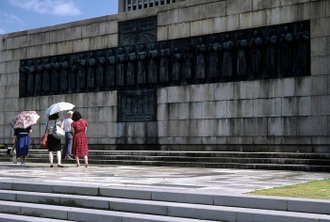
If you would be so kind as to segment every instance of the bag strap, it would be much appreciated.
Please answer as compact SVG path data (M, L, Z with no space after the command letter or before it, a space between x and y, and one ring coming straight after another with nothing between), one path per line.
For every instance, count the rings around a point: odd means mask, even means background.
M48 119L47 124L45 129L45 133L44 133L45 135L48 127L48 123L49 121Z

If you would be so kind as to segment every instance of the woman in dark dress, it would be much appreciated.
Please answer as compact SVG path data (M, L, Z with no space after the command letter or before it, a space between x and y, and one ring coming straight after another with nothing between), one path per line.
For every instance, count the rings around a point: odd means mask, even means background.
M52 134L53 133L56 126L58 126L62 128L62 122L59 118L59 117L58 113L52 114L54 115L49 116L48 128L47 132L48 136L47 139L48 143L49 159L51 165L49 166L52 167L53 167L53 153L54 151L57 152L57 157L58 167L63 167L63 165L61 165L61 140L54 138Z
M21 166L25 166L26 159L28 155L29 151L30 141L30 137L29 133L32 133L32 131L31 127L29 127L25 129L15 129L14 132L14 139L16 142L16 155L17 159L19 157L21 162Z
M86 120L82 119L82 118L81 114L77 111L76 110L73 114L72 119L74 121L71 125L72 127L73 141L72 154L74 154L76 159L77 165L78 168L80 165L79 161L79 157L82 156L84 157L85 166L87 169L88 165L88 146L86 134L88 123Z

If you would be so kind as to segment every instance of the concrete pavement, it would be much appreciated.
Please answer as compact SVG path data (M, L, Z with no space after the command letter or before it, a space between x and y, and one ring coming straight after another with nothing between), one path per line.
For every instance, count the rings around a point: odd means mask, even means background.
M173 190L183 190L201 192L213 192L233 194L240 194L256 190L264 189L307 182L314 180L321 180L326 178L330 178L330 173L321 173L297 171L263 170L230 169L208 168L193 168L171 167L137 166L107 165L91 165L86 169L81 161L81 167L76 167L75 160L70 164L65 164L66 168L58 168L56 163L52 169L46 163L29 163L27 159L26 167L22 167L18 164L16 165L10 162L0 162L0 181L20 181L39 182L60 183L82 185L101 185L127 187L160 189Z

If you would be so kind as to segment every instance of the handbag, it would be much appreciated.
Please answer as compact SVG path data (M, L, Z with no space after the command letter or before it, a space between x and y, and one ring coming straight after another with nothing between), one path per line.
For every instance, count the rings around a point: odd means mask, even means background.
M11 147L10 151L10 155L11 157L16 156L16 140L13 145L13 147Z
M47 149L48 148L47 135L46 133L48 125L48 121L47 120L47 124L44 135L43 136L40 141L40 146L43 148Z
M55 121L53 133L52 134L54 138L61 140L63 137L64 139L65 133L65 131L60 127L56 125L56 121Z

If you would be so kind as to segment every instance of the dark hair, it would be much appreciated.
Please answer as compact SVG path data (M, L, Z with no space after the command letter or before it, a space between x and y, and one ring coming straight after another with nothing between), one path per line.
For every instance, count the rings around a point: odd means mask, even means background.
M50 115L48 119L50 120L54 120L59 119L59 117L58 113L54 113L56 114Z
M81 114L77 111L75 111L72 116L72 120L75 121L77 121L81 119L82 118Z

